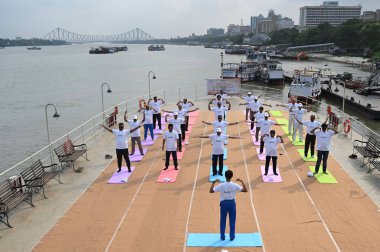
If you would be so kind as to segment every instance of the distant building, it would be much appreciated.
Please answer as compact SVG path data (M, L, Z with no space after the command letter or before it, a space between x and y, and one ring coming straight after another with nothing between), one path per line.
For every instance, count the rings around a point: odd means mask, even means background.
M282 29L287 28L293 28L294 26L294 22L291 18L285 17L281 17L283 16L279 14L275 14L274 10L270 9L266 18L262 15L256 16L252 16L251 19L251 27L252 31L256 34L269 33L273 31Z
M299 22L300 30L305 30L309 28L315 27L322 23L328 23L334 26L340 25L346 21L352 19L361 19L361 6L339 6L339 1L324 1L322 5L318 6L305 6L300 8L300 17Z
M367 22L370 21L380 21L380 9L375 10L377 11L364 11L362 17L363 21Z
M209 28L207 31L207 36L211 36L213 37L220 36L224 36L224 29L222 28Z
M16 37L15 40L22 40L22 37Z
M240 28L240 32L245 34L253 32L252 31L251 26L250 25L246 26L243 25L243 26L238 27Z
M227 34L231 36L239 35L242 34L246 34L252 32L251 27L252 26L248 26L240 25L230 24L227 29Z
M251 29L254 33L256 32L257 24L263 20L265 19L263 15L261 14L258 16L251 16Z
M263 33L267 34L275 30L276 30L276 21L272 20L269 20L265 19L258 23L256 29L256 34L260 34Z
M286 17L276 22L277 29L279 30L287 28L294 28L295 24L294 26L294 21L291 19Z

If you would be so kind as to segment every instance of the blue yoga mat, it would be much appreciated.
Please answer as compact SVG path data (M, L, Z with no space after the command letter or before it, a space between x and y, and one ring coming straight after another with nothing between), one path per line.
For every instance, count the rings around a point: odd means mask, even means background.
M224 153L223 160L227 160L228 155L227 148L228 147L224 147ZM212 159L212 154L210 157L211 161Z
M235 239L232 241L229 240L228 234L226 234L226 240L220 240L220 233L189 233L187 240L187 246L190 247L262 247L262 242L260 233L239 233L235 234Z
M229 170L228 169L228 166L224 165L223 168L223 176L218 175L218 174L214 176L212 175L213 173L212 166L210 166L210 170L209 181L211 182L217 179L218 179L222 182L226 182L226 179L224 175L225 171ZM217 166L217 170L219 170L219 166Z

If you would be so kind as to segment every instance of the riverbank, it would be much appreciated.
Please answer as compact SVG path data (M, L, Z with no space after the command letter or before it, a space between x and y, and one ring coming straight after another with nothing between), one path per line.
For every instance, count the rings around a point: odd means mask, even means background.
M358 57L348 56L339 56L327 54L320 54L312 53L308 55L310 59L316 59L329 61L334 62L343 63L351 65L353 67L358 67L362 68L362 70L366 71L370 71L373 69L373 65L369 58Z

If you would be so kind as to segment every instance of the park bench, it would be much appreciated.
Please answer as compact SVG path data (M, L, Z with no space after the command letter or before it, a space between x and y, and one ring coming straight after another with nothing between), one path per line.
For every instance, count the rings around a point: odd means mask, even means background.
M370 166L369 165L369 169L367 173L369 173L373 170L376 169L380 171L380 160L378 159L372 158L374 159L370 159L368 163L373 166L372 170Z
M46 198L44 186L52 179L56 179L60 183L62 183L60 179L60 169L58 165L54 164L47 166L43 166L41 160L38 160L29 167L24 170L20 173L24 181L26 188L32 192L40 192L42 189L42 194L44 198Z
M54 149L59 161L62 163L67 163L72 164L72 166L75 172L74 161L77 159L82 156L84 158L88 161L87 156L87 148L86 144L74 145L70 139L68 140L67 140L61 145Z
M367 142L364 141L356 140L353 143L353 155L357 154L355 153L360 153L364 158L362 167L368 163L369 161L366 164L365 159L370 160L378 158L380 155L380 142L375 139L374 137L370 136Z
M24 186L13 186L10 181L4 181L0 186L0 221L10 228L12 228L12 227L9 222L9 220L8 213L13 209L19 205L22 201L26 201L29 204L34 207L33 203L32 202L32 192L29 192L24 190Z

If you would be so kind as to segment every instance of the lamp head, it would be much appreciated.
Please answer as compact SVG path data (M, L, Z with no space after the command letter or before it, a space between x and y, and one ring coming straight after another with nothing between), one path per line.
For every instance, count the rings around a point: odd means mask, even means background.
M157 79L155 75L153 75L152 79Z
M61 116L57 113L59 112L55 112L53 116L53 117L57 118Z
M107 93L111 93L113 91L109 88L108 87Z

